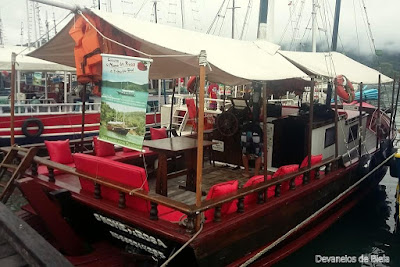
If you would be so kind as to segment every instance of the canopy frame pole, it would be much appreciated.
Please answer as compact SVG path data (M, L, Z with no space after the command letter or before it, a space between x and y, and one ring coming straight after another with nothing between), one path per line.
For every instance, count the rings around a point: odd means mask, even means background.
M359 112L359 152L358 150L359 155L359 159L361 159L362 151L362 131L363 133L362 126L362 111L363 93L363 84L362 82L359 84L360 88L360 95Z
M313 76L312 75L311 80L310 96L309 115L309 120L308 139L308 147L307 145L308 151L308 168L311 168L311 164L312 148L312 140L313 120L313 116L314 96L314 85L315 77ZM307 181L304 183L308 183L308 179L304 180Z
M381 91L381 74L379 74L378 79L378 109L377 107L378 114L376 126L376 149L378 149L380 141L380 137L381 121L381 111L380 107L381 97L380 95Z
M199 58L200 71L199 98L199 103L198 114L199 118L197 126L197 158L196 189L196 206L201 207L202 187L202 175L203 153L203 141L204 119L204 97L205 91L204 93L205 81L205 70L207 63L207 56L205 50L201 50ZM196 218L196 231L200 230L201 222L201 216L197 215Z
M266 81L264 84L265 87L263 91L263 103L262 101L263 109L263 142L264 148L263 146L264 158L264 183L268 182L267 181L268 171L268 150L267 145L268 141L267 128L267 110L268 102L267 91L268 85ZM265 189L264 194L264 200L266 200L267 192Z
M11 105L10 116L10 143L12 147L15 143L14 129L15 111L15 85L16 81L15 77L16 73L15 67L16 59L16 53L12 52L11 59L11 94L10 99Z
M395 90L396 81L394 78L393 83L392 93L391 110L390 123L389 128L390 130L389 137L392 138L392 128L394 109L393 110L394 106L394 102Z

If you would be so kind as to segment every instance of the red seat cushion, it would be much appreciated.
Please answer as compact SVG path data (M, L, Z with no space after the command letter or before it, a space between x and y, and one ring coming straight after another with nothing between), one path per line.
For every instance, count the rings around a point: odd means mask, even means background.
M69 143L69 139L65 139L67 140L57 141L45 141L45 144L49 155L51 160L58 163L65 164L69 164L74 162L71 151Z
M74 158L77 171L94 176L99 176L135 188L141 188L148 193L149 189L144 169L137 166L127 164L91 155L83 154L74 154ZM150 205L148 201L134 196L129 196L128 194L125 196L126 200L126 206L138 211L146 212L150 212ZM104 199L107 199L118 203L119 199L119 192L116 190L102 185L101 190L101 194ZM92 181L79 177L82 189L90 192L94 192L94 184Z
M206 200L214 199L218 197L220 197L226 194L237 191L238 187L238 181L236 180L232 180L234 181L230 181L217 184L213 186L212 186L207 195ZM229 214L235 212L237 207L237 200L234 200L234 201L223 204L221 210L221 215ZM206 222L207 221L212 221L214 217L214 215L215 209L210 209L205 211Z
M154 140L167 138L167 135L166 128L150 128L151 141L152 140Z
M115 155L114 145L110 143L99 140L97 136L95 136L93 137L94 145L95 155L101 157L107 156L111 156Z
M243 186L243 188L244 188L264 182L264 175L257 175L259 176L254 176L249 179ZM257 202L258 197L258 193L257 192L246 196L244 200L244 203L246 207ZM268 188L267 195L268 198L272 197L274 195L275 187L276 186L272 186ZM269 175L267 176L267 180L271 180L273 176Z
M323 157L322 154L318 154L320 155L312 155L311 158L311 166L312 166L321 162ZM303 168L308 166L308 156L306 156L304 160L302 162L300 166L300 168ZM310 179L314 179L316 171L315 170L310 172Z
M297 164L293 164L291 165L286 165L279 167L277 171L273 174L272 178L277 178L275 177L281 176L292 173L298 171L299 167ZM290 181L286 181L284 182L283 182L281 187L282 191L286 191L289 189Z
M124 147L122 149L124 153L133 152L137 151L135 150Z

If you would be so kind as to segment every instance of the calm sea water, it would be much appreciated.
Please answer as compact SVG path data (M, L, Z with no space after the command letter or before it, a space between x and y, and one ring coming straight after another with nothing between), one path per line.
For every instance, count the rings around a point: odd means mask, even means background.
M357 205L323 233L311 242L277 264L276 266L355 266L391 266L395 267L400 266L400 233L396 233L395 217L396 209L395 197L397 182L396 178L390 177L389 170L377 188L370 193L366 198ZM316 255L327 256L346 256L357 257L357 263L351 264L339 264L316 263ZM383 107L389 107L391 100L391 88L388 87L386 91L381 95ZM372 257L381 256L382 261L387 262L377 262L371 263L371 261L362 263L358 262L359 256L363 256L371 260ZM397 112L396 121L397 129L400 129L400 107ZM372 104L377 105L377 101L368 101Z

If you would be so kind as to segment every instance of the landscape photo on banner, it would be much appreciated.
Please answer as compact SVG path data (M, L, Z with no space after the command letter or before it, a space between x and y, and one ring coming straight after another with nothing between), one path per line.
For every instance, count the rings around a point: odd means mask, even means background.
M141 151L145 134L146 112L148 96L149 78L149 70L152 60L149 59L107 54L102 54L102 77L101 100L101 115L100 117L101 123L99 135L100 140L132 149Z

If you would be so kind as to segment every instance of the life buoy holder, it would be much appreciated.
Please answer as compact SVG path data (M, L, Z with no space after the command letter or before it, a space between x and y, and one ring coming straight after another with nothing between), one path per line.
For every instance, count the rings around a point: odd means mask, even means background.
M354 101L355 95L354 88L351 82L343 75L337 75L334 80L335 88L337 92L337 94L341 99L347 103L350 103Z
M193 93L195 93L197 90L197 76L191 76L187 84L187 88L188 92Z
M38 137L43 133L44 127L44 126L41 120L36 118L29 118L24 121L22 125L22 130L23 134L27 137L34 138ZM30 127L31 126L35 126L39 129L35 132L32 132L28 131L28 127Z

